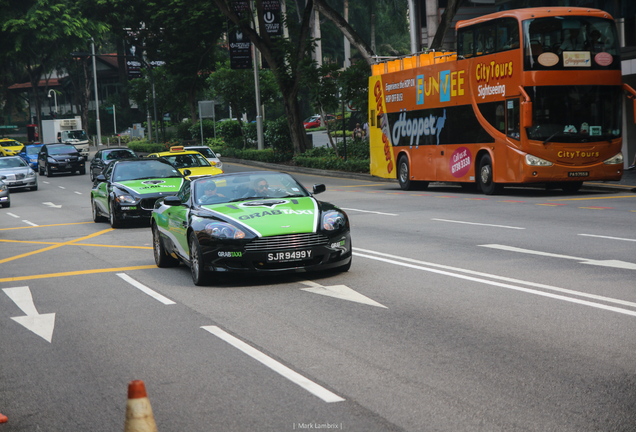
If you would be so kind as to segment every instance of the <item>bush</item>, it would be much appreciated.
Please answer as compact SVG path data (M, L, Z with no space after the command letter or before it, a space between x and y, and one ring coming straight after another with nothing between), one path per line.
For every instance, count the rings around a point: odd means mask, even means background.
M276 120L267 122L267 126L264 132L264 139L267 147L271 147L276 153L286 154L290 152L293 153L293 145L291 140L291 136L288 123L286 117L281 117Z
M176 145L176 143L159 143L149 142L145 140L134 140L128 143L128 148L136 152L143 153L152 153L168 151L172 145Z
M181 138L187 140L193 140L201 142L201 125L198 121L196 124L192 124L190 120L190 125L188 129L189 138ZM202 124L203 130L203 134L204 138L213 137L215 136L215 124L213 120L207 119L203 119ZM217 137L218 135L218 123L217 125Z
M239 122L234 120L228 120L223 122L217 122L216 136L224 141L227 146L237 148L244 148L244 143L243 136Z
M346 162L343 158L334 156L324 157L308 157L304 155L298 155L293 158L294 163L298 166L320 169L367 173L369 172L370 163L370 159L347 159Z
M192 121L189 119L186 120L181 122L176 126L176 130L177 138L183 140L188 140L192 139L192 134L191 136L190 128L192 125Z

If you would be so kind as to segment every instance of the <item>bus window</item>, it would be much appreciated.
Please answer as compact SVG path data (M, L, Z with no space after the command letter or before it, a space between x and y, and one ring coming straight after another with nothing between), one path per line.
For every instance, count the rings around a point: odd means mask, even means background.
M519 103L519 99L511 99L506 101L507 123L507 136L516 140L520 140L520 120Z
M505 133L505 106L503 101L497 101L499 102L482 103L478 105L481 113L486 120L494 127L502 133Z
M495 27L493 23L489 25L483 25L478 28L477 33L477 55L482 55L492 53L495 51Z
M457 46L458 56L465 58L473 57L474 53L473 49L474 47L473 27L469 27L468 29L463 29L458 32L458 48Z
M613 21L604 18L584 16L560 17L554 17L523 20L524 70L553 70L577 68L590 70L607 69L621 69L620 60L615 27ZM606 53L598 56L601 52Z
M504 51L518 48L520 47L519 32L519 26L517 20L510 18L505 18L497 21L497 51Z

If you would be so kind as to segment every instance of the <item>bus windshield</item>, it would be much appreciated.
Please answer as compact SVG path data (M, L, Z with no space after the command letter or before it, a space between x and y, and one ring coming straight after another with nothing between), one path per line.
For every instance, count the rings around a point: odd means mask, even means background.
M532 101L534 125L527 129L529 139L555 142L578 143L586 143L614 139L621 136L621 103L622 97L621 88L617 86L547 86L525 87Z
M608 19L582 16L538 18L523 21L524 70L555 70L569 68L577 68L599 70L620 69L618 41L614 22Z

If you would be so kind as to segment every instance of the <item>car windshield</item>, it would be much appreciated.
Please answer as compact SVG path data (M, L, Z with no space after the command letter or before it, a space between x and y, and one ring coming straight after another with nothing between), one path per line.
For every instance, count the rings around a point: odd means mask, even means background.
M306 190L292 177L288 174L275 172L266 172L247 175L243 174L236 175L201 178L194 180L192 188L195 195L195 199L198 204L204 205L262 198L284 198L309 196Z
M129 150L112 150L107 152L103 153L103 158L106 160L110 160L127 159L134 158L137 156Z
M178 168L202 167L207 167L211 166L207 160L200 154L183 154L179 155L173 155L161 156L173 165Z
M19 158L0 158L0 169L15 168L24 167L28 165L24 162L24 160L18 157Z
M52 155L73 153L77 152L77 149L73 146L70 145L66 146L59 146L49 147L48 149L48 153Z
M65 137L68 139L86 140L87 139L86 134L84 130L72 130L74 131L70 131L64 132Z
M37 155L40 151L41 150L41 146L27 146L26 149L26 154L29 155Z
M192 150L196 151L202 154L207 158L214 158L216 157L212 150L206 147L201 147L203 148L193 148Z
M0 144L3 147L8 147L21 146L22 144L16 141L2 141Z
M157 178L182 177L181 175L174 167L156 160L149 160L147 161L142 161L118 162L116 166L114 167L112 177L113 181L122 181Z

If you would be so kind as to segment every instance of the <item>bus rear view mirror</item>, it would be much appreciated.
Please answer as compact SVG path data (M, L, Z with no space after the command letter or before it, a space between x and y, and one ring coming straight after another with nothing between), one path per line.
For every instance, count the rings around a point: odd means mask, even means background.
M533 123L532 114L532 102L522 102L521 105L521 120L523 127L531 127Z

